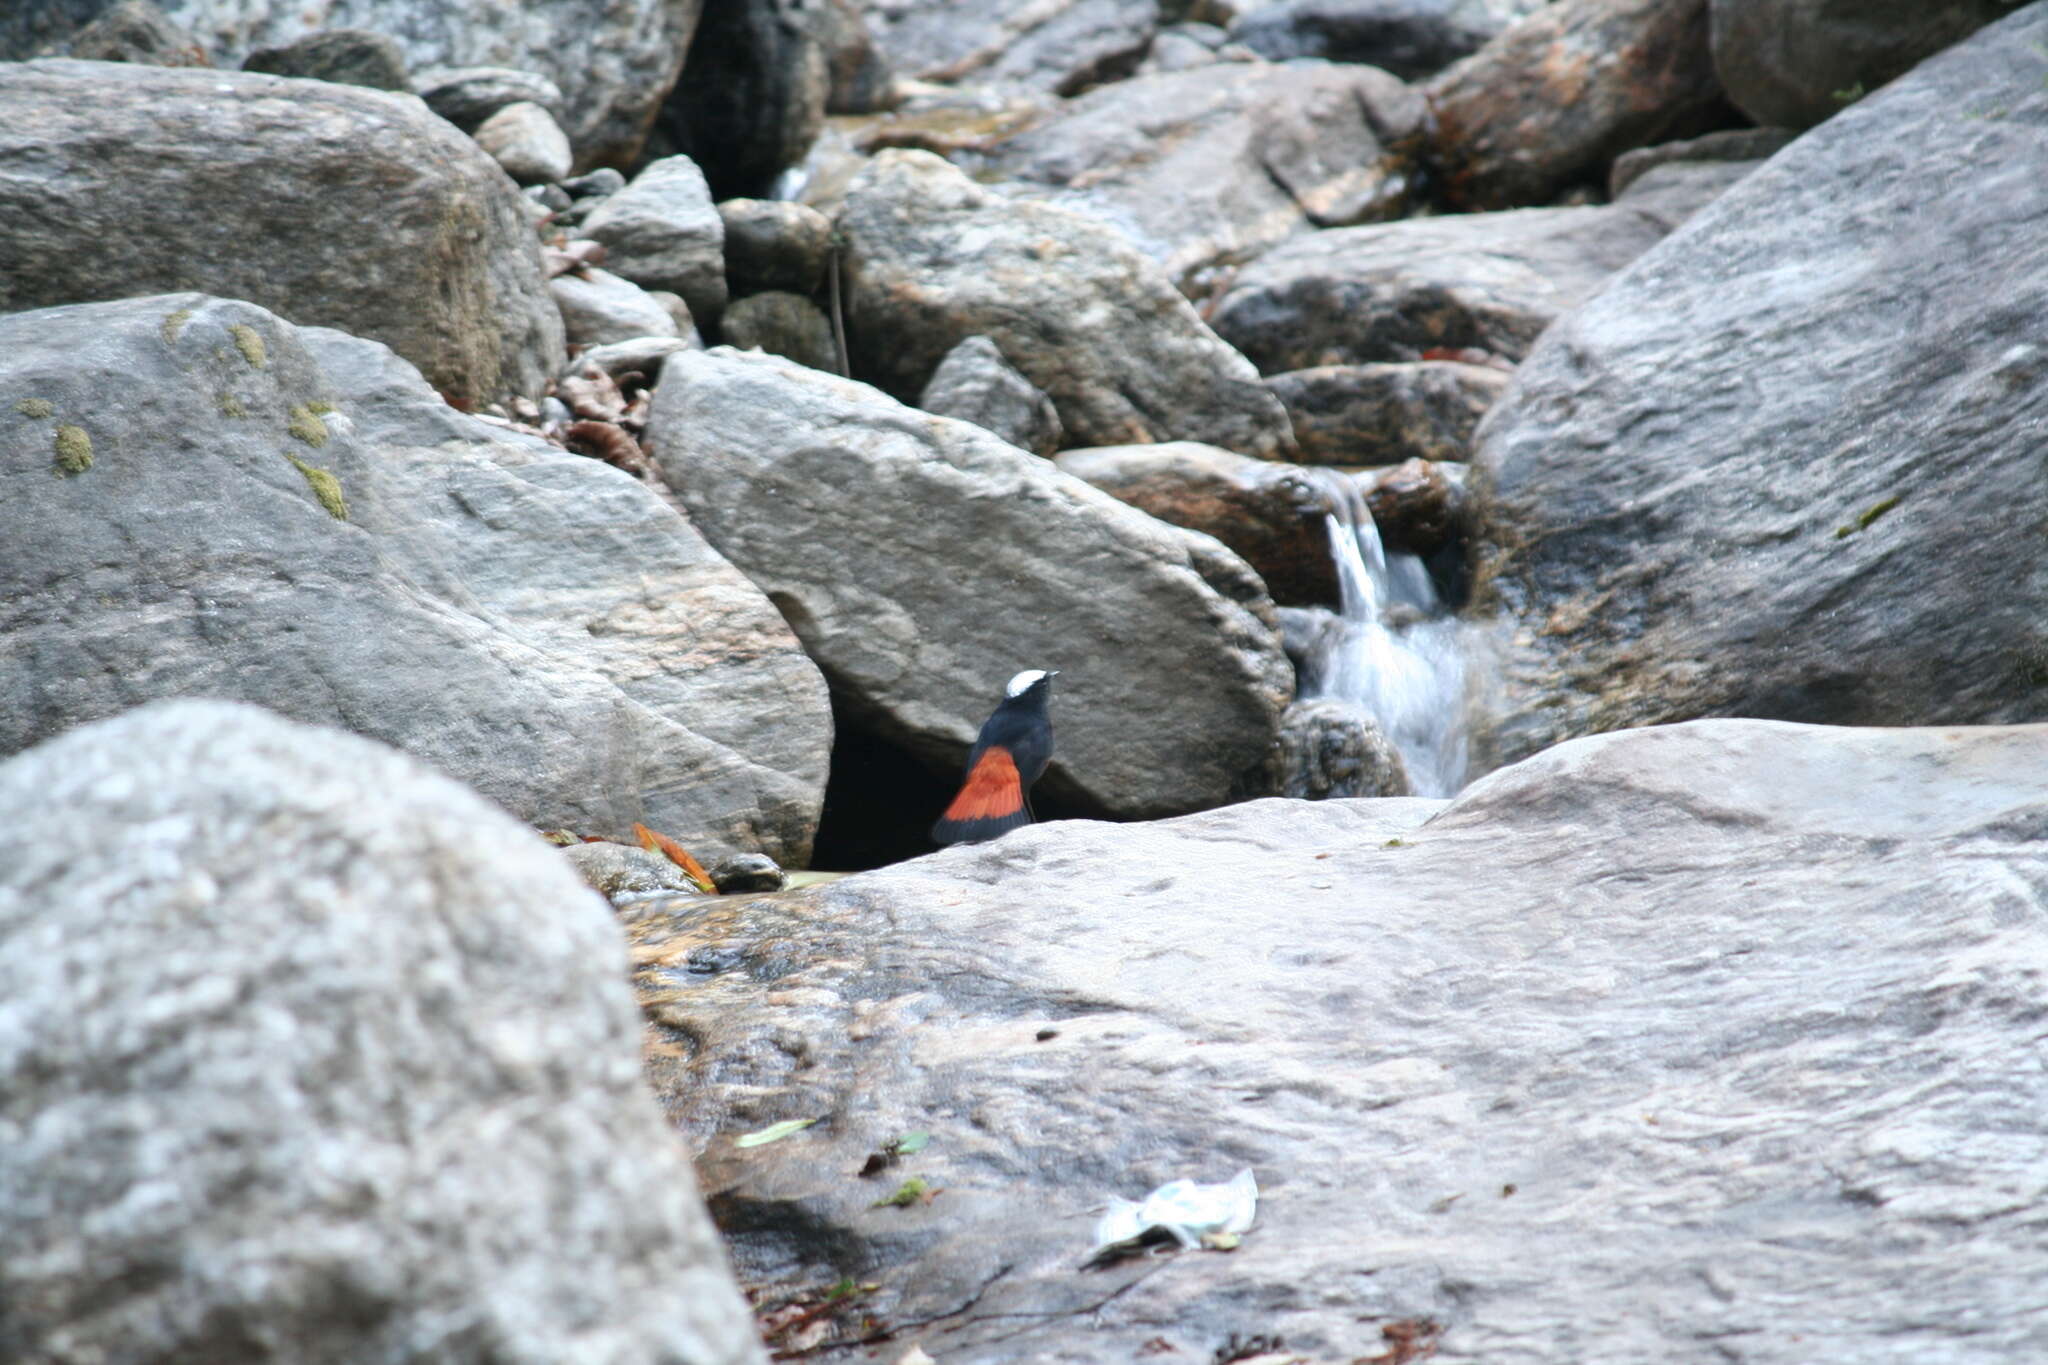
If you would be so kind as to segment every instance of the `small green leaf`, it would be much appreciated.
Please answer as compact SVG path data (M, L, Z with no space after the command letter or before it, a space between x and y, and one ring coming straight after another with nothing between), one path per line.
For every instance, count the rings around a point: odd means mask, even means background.
M894 1207L909 1207L924 1199L929 1189L927 1182L920 1177L912 1177L905 1180L893 1194L870 1205L871 1208Z
M774 1142L800 1131L816 1123L817 1119L797 1119L778 1122L767 1127L735 1138L734 1145L740 1148L751 1148Z
M922 1150L930 1141L930 1133L920 1131L905 1134L894 1140L889 1149L896 1155L910 1155Z

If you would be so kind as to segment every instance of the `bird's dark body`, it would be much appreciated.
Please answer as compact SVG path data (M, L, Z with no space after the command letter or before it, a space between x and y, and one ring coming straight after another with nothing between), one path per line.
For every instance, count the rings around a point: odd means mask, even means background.
M1033 821L1027 794L1049 764L1054 744L1049 709L1051 675L1047 673L1016 696L1006 697L982 725L967 761L962 790L931 830L933 840L941 844L984 841Z

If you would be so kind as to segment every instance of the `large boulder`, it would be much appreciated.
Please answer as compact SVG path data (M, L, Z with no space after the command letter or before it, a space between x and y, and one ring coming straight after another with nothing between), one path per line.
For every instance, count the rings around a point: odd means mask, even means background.
M720 350L671 356L655 396L647 437L659 465L704 533L782 608L853 721L949 775L956 770L1008 677L1026 667L1062 669L1053 712L1059 747L1042 788L1089 811L1142 818L1218 804L1251 789L1293 685L1261 584L1217 542L1163 525L971 424L909 410L870 388L773 357Z
M1373 65L1408 80L1424 77L1473 52L1516 20L1541 7L1547 0L1283 0L1255 8L1232 24L1228 38L1269 59L1315 58Z
M1498 209L1544 204L1575 184L1601 182L1613 158L1637 146L1701 133L1731 121L1709 53L1707 0L1553 0L1435 78L1425 88L1435 120L1439 191L1453 206L1466 209Z
M1018 370L1053 399L1068 440L1075 445L1131 444L1176 439L1197 440L1265 458L1292 447L1285 413L1245 360L1211 332L1160 269L1115 230L1069 208L1010 199L987 190L931 152L891 150L878 154L853 184L838 221L847 244L848 325L856 372L906 401L914 400L948 351L970 335L987 335Z
M1267 374L1318 367L1420 361L1438 352L1472 349L1518 361L1555 318L1578 304L1665 235L1672 224L1647 211L1618 205L1431 217L1318 233L1281 245L1241 271L1211 313L1216 331Z
M660 103L674 84L695 29L701 0L619 0L595 23L584 0L524 0L520 5L455 6L411 0L303 0L290 4L254 4L244 0L163 0L162 11L193 34L219 65L234 66L259 49L276 48L324 30L353 26L397 39L407 68L418 73L434 67L500 67L532 71L553 81L564 97L563 125L575 145L579 165L629 164L636 159ZM25 5L0 8L0 58L25 58L112 7L114 0L33 0Z
M1254 1338L1313 1362L1460 1360L1542 1365L1716 1359L1724 1342L1753 1360L1875 1362L1923 1357L1990 1365L2048 1355L2048 1326L2036 1310L2048 1256L2038 1225L2048 1118L2038 979L2048 958L2047 729L1861 731L1722 721L1584 739L1482 780L1455 801L1258 802L1144 827L1062 821L775 900L647 912L635 925L656 1087L698 1147L698 1172L744 1272L799 1288L827 1284L848 1264L877 1289L841 1314L854 1336L883 1323L948 1365L1235 1359ZM1260 1188L1256 1220L1233 1254L1189 1250L1083 1271L1100 1207L1179 1178L1220 1182L1249 1166ZM784 1118L816 1120L795 1138L740 1150L732 1136ZM861 1181L866 1159L908 1132L929 1135L923 1149ZM873 1208L914 1176L931 1200Z
M1050 200L1085 210L1119 227L1185 290L1193 291L1200 272L1215 265L1240 262L1299 232L1395 217L1407 206L1414 177L1413 153L1427 113L1419 94L1382 70L1364 66L1246 63L1138 77L1093 91L1047 121L992 145L985 158L991 170L1026 185L1043 186Z
M385 347L321 329L298 328L250 304L182 294L0 316L0 541L1 755L152 698L206 696L255 701L296 719L342 726L389 742L465 781L527 821L619 835L641 820L698 850L755 849L801 865L817 823L831 734L824 685L771 605L668 506L626 474L455 412Z
M1018 86L1070 96L1129 73L1145 55L1161 23L1161 0L1054 0L1049 4L991 4L984 0L864 0L873 40L896 71L930 81L972 80L982 84Z
M2048 180L2034 173L2035 121L2048 116L2037 45L2048 41L2048 5L2037 4L1864 100L1787 148L1556 327L1523 366L1516 386L1483 426L1477 460L1489 486L1492 589L1512 618L1499 749L1509 757L1584 731L1713 713L1864 724L1961 723L2048 717L2048 589L2040 531L2048 515L2039 435L2048 417L2048 289L2036 235L2013 227L2048 217Z
M33 265L0 272L0 312L188 289L249 299L303 324L330 325L384 342L417 365L450 400L470 405L513 394L537 395L563 355L561 320L545 289L538 243L515 189L487 154L408 95L244 73L50 60L0 66L0 258Z
M1929 56L2012 11L2017 0L1953 0L1935 5L1922 0L1863 0L1847 5L1824 0L1709 0L1711 50L1716 72L1731 101L1760 124L1804 129L1826 120L1848 103L1898 77Z
M0 812L11 846L0 866L0 1135L0 1338L10 1359L64 1365L111 1360L500 1362L514 1360L760 1362L761 1350L680 1148L640 1081L624 949L609 911L554 850L468 789L382 746L227 703L164 703L70 733L0 765Z

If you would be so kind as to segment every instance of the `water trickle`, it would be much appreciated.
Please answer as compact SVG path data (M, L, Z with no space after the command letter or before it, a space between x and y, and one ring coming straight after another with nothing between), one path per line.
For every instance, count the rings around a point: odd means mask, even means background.
M1464 719L1466 677L1457 621L1444 605L1422 560L1414 554L1386 551L1365 501L1349 478L1340 476L1344 487L1333 501L1339 511L1326 519L1331 548L1338 567L1341 603L1338 623L1318 637L1303 673L1303 698L1331 697L1351 702L1369 713L1402 756L1416 796L1451 796L1463 785L1469 756Z

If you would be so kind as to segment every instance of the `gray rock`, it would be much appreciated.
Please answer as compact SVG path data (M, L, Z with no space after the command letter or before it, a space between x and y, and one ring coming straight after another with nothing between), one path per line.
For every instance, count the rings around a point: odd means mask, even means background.
M493 67L439 67L414 74L413 88L435 113L470 134L506 106L522 103L540 104L559 123L567 108L561 90L553 81L532 72Z
M604 841L572 844L561 849L563 855L587 885L609 900L652 894L702 894L683 868L662 854L633 845Z
M1656 217L1672 230L1714 201L1751 173L1761 162L1682 160L1654 166L1634 177L1615 203Z
M1224 58L1220 51L1225 39L1224 30L1213 25L1183 23L1168 26L1159 32L1135 74L1140 76L1171 73L1209 66Z
M781 868L763 854L739 854L719 861L707 871L721 893L776 891L785 887L786 878Z
M1413 458L1465 461L1470 456L1472 438L1479 422L1511 382L1511 374L1500 369L1451 361L1326 366L1290 371L1271 376L1266 382L1288 410L1304 463L1348 465L1394 464Z
M679 338L679 327L665 305L640 287L605 270L589 267L580 271L558 275L547 283L551 294L559 308L568 340L575 345L597 346L647 338Z
M826 49L815 16L816 0L727 0L707 7L682 76L659 113L661 152L688 155L702 168L718 198L770 197L778 176L801 161L822 129L831 80Z
M1620 154L1650 143L1692 136L1733 121L1723 99L1708 47L1708 0L1553 0L1436 77L1424 89L1433 114L1440 193L1455 208L1484 210L1546 204L1577 183L1604 181L1608 164Z
M1316 58L1339 62L1369 64L1408 80L1426 76L1473 52L1513 22L1540 8L1545 0L1284 0L1262 6L1241 18L1229 29L1229 38L1270 60Z
M1281 796L1308 800L1399 797L1412 795L1412 786L1402 756L1368 712L1353 703L1331 698L1295 700L1283 717L1275 758L1279 771L1274 785Z
M757 349L787 358L808 367L836 374L840 372L837 349L829 318L817 304L800 295L783 292L767 292L750 295L731 304L720 322L720 336L725 344L738 349Z
M2023 171L2048 99L2032 44L2048 42L2048 7L2032 5L1803 136L1561 323L1535 352L1481 434L1477 461L1498 556L1487 573L1510 618L1499 749L1509 756L1588 730L1711 713L1866 725L2000 721L2048 715L2048 591L2038 529L2047 512L2039 434L2048 417L2048 287L2035 238L2008 227L2048 213L2048 181Z
M647 295L663 307L675 327L677 336L683 341L687 349L701 349L704 344L688 305L681 296L670 291L650 290Z
M1850 102L1900 76L1926 58L2011 12L2018 0L1951 0L1937 5L1905 0L1867 0L1848 6L1817 0L1711 0L1711 47L1715 69L1731 101L1758 123L1804 130L1833 116Z
M1721 1343L1756 1361L2004 1365L2048 1354L2035 1288L2048 1272L2034 1204L2048 1124L2034 965L2048 956L2043 789L2048 730L1868 731L1713 721L1581 740L1478 782L1456 801L1258 802L1151 826L1055 822L776 900L735 904L720 925L647 923L639 929L656 1086L701 1153L697 1167L742 1265L792 1286L820 1284L849 1262L883 1287L860 1308L949 1365L1211 1359L1229 1339L1284 1339L1287 1359L1391 1359L1404 1330L1444 1359L1541 1365L1714 1359ZM1172 1179L1224 1180L1249 1165L1261 1188L1256 1222L1235 1254L1185 1253L1081 1273L1097 1208ZM928 1131L930 1144L877 1181L848 1178L889 1138ZM819 1122L784 1143L735 1152L729 1135L794 1116ZM909 1175L945 1191L927 1206L870 1209Z
M671 290L685 298L695 319L714 323L727 301L723 256L723 226L702 171L687 157L673 155L648 165L623 189L605 199L584 221L581 235L602 243L607 249L606 265L615 273L649 289Z
M1690 139L1637 148L1615 159L1608 180L1609 198L1620 198L1638 178L1652 169L1678 163L1742 163L1748 168L1776 154L1798 136L1790 129L1764 127L1721 131Z
M944 355L968 335L990 336L1010 363L1053 399L1068 440L1083 445L1129 444L1172 439L1199 440L1259 457L1283 454L1292 444L1284 412L1246 361L1210 331L1159 268L1113 230L1069 208L1004 199L930 153L892 150L879 153L852 186L838 222L848 244L846 271L848 323L856 370L907 401L919 394Z
M1220 803L1258 774L1292 683L1255 576L1213 541L1162 525L972 425L905 409L872 389L774 358L720 350L671 357L656 393L646 440L699 528L775 600L830 679L842 712L940 772L955 773L1006 679L1026 666L1064 669L1055 710L1059 748L1040 790L1090 809L1138 818Z
M1042 456L1050 456L1061 446L1063 431L1053 401L1005 360L998 345L985 336L967 337L947 353L922 391L917 406L927 412L974 423L1017 447Z
M0 766L0 814L14 842L0 875L0 1135L0 1238L7 1246L0 1334L14 1360L502 1361L512 1359L762 1361L751 1323L684 1159L641 1081L634 1052L642 1024L621 978L627 964L611 913L535 835L459 784L375 743L288 723L250 706L188 702L158 705L66 735Z
M562 181L561 188L578 200L605 199L623 189L628 183L623 173L611 167L600 167L585 174Z
M1199 443L1175 442L1150 445L1069 450L1056 458L1059 469L1165 522L1215 537L1256 571L1278 605L1337 604L1340 593L1325 520L1336 511L1330 491L1319 479L1292 465L1253 459Z
M6 67L0 82L0 258L37 263L31 271L0 271L0 312L193 287L248 299L301 322L331 325L384 342L411 360L453 401L473 403L538 392L563 355L559 317L546 294L537 242L518 194L487 155L409 96L245 73L40 61Z
M146 0L118 0L67 41L58 42L34 55L176 67L211 67L211 59L190 33L176 25L155 5Z
M679 351L691 349L693 344L690 340L672 336L645 336L592 347L581 352L564 370L563 374L601 372L616 380L636 370L651 382L657 377L667 357Z
M514 180L524 184L555 182L567 177L573 160L569 141L545 107L535 103L521 102L503 106L474 131L475 140Z
M412 87L403 49L394 37L357 28L336 28L310 34L284 46L260 49L250 53L242 62L242 70L274 75L319 80L389 91L410 91Z
M722 226L724 267L729 290L735 295L774 290L810 295L824 284L832 232L830 221L813 207L785 200L730 199L716 205Z
M1556 316L1574 307L1665 235L1669 225L1656 216L1624 206L1529 210L1425 218L1318 233L1280 246L1241 271L1210 317L1217 332L1268 374L1326 366L1418 361L1432 350L1474 348L1518 361Z
M823 684L769 603L662 501L625 474L456 412L385 348L323 329L297 328L249 304L180 295L0 316L0 543L0 636L11 665L0 672L0 755L152 698L207 695L258 702L297 719L340 725L391 743L460 778L534 825L619 835L641 820L699 850L759 849L801 865L817 819L831 732ZM66 426L90 441L91 467L70 479L50 475Z
M1373 67L1250 63L1135 78L1090 93L1047 122L996 143L987 158L993 172L1045 188L1053 202L1081 208L1114 225L1162 264L1183 290L1192 292L1199 272L1218 263L1240 262L1299 232L1395 217L1408 205L1412 168L1406 157L1423 126L1425 106L1415 91Z
M221 64L238 64L256 49L280 47L328 28L352 26L397 38L407 67L416 73L443 67L511 67L552 79L564 96L563 124L577 150L579 165L636 163L654 112L673 85L695 28L700 0L619 0L595 23L584 0L527 0L519 5L461 6L422 0L303 0L290 4L255 4L247 0L171 0L162 6L170 18L188 28ZM107 8L111 0L37 0L0 9L0 59L26 57Z
M826 113L843 115L877 113L892 107L896 100L894 73L887 59L876 46L860 5L853 0L826 0L815 16L826 57L829 85Z
M972 80L991 85L1017 85L1070 96L1129 73L1142 58L1162 21L1159 0L1063 0L1055 4L991 5L982 0L868 0L867 11L875 42L897 71L932 81Z

